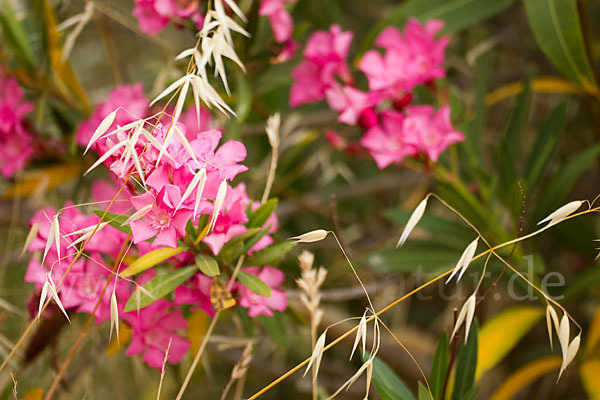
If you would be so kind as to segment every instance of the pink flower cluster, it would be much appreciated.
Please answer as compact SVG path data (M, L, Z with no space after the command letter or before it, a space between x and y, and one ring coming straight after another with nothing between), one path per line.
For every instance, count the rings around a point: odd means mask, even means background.
M23 101L23 91L13 77L0 75L0 171L5 178L10 178L17 170L22 170L34 152L32 135L27 130L24 120L25 115L29 113L33 108L33 104L28 102Z
M199 233L201 216L205 222L216 215L212 229L203 239L198 249L183 252L167 261L169 268L174 269L192 265L197 251L216 256L232 238L248 231L249 215L261 205L251 201L242 182L234 186L229 182L248 168L240 163L246 158L246 150L242 143L232 140L221 144L222 130L208 128L210 118L207 112L203 110L202 125L198 123L195 109L186 111L168 134L170 122L155 122L154 140L139 139L134 147L145 176L145 187L135 186L130 178L135 166L118 151L106 158L105 164L111 172L111 181L98 181L93 185L92 194L94 203L107 205L116 197L109 211L125 215L138 215L129 222L134 246L128 250L128 256L119 267L120 272L128 267L127 262L162 247L178 247L178 242L197 238L187 236L188 228ZM137 289L156 276L153 270L148 270L132 281L117 277L111 269L127 241L127 234L110 225L103 225L89 240L84 236L100 222L99 216L82 214L76 206L68 202L57 217L59 229L59 249L53 239L52 222L57 214L57 210L46 208L38 211L31 220L31 225L38 224L37 234L28 249L37 255L45 252L47 243L51 243L43 264L40 257L31 258L25 279L40 291L50 276L55 285L63 306L70 312L93 313L98 324L111 319L111 297L114 292L117 300L119 319L131 326L132 337L126 355L139 355L149 365L160 369L169 342L171 342L169 361L177 364L186 353L190 343L181 335L188 325L180 309L187 305L214 314L210 299L210 289L213 279L198 271L177 288L169 298L160 299L137 311L125 312L124 306ZM98 124L117 107L123 108L117 114L112 129L149 114L148 104L140 85L117 87L104 103L99 104L89 119L81 124L78 134L79 143L86 144ZM251 316L273 315L273 310L282 311L288 306L284 291L277 288L284 280L283 272L269 266L245 267L244 272L256 275L271 288L271 297L264 297L251 291L239 283L232 285L232 294ZM262 249L273 243L272 233L277 230L277 218L272 214L263 225L269 231L255 243L248 254ZM127 131L98 140L95 145L100 157L125 138ZM203 190L188 190L200 170L206 171ZM86 242L85 256L76 259L76 249ZM165 151L161 158L155 143L167 143ZM221 205L216 211L218 192L223 193L223 186L225 190ZM176 127L187 141L173 132ZM110 283L101 299L102 290L110 279ZM141 176L137 173L132 176L140 182ZM167 142L167 135L174 135Z
M293 22L291 15L285 8L286 4L295 0L262 0L259 11L259 15L268 17L273 33L275 41L278 43L283 44L283 48L280 53L275 59L274 62L284 62L290 59L299 46L300 45L292 40Z
M350 125L358 125L365 131L360 143L370 154L381 169L392 163L401 163L405 157L415 157L421 154L435 162L441 154L451 144L464 140L464 135L452 128L449 105L441 105L437 111L432 105L411 105L413 89L420 84L432 89L434 80L445 77L444 62L444 53L448 43L448 38L435 39L443 25L441 21L431 20L422 25L416 19L409 19L403 33L392 27L385 28L374 43L385 51L370 50L365 53L358 68L368 78L369 90L364 92L356 87L346 60L352 39L352 32L343 32L339 26L333 25L329 32L317 31L310 37L303 54L305 59L291 72L294 79L290 94L290 105L295 106L325 99L331 108L338 113L338 122ZM328 131L326 137L337 148L348 148L345 140L335 132Z
M199 6L199 0L135 0L135 6L133 13L138 20L139 26L141 31L151 35L155 35L161 31L170 21L180 24L186 20L191 20L199 31L202 28L204 16Z

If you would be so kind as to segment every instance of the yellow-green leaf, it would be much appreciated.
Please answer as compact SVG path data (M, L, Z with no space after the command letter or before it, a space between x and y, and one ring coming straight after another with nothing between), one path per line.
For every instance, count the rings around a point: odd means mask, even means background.
M83 169L83 165L79 163L70 163L46 167L43 169L29 171L25 173L23 178L8 188L2 193L2 197L6 199L13 198L16 196L23 197L28 197L38 192L42 189L48 191L53 189L60 185L71 181L80 176Z
M476 373L476 381L480 378L483 373L496 365L521 339L539 320L543 316L543 311L537 307L525 306L517 306L506 310L496 316L485 324L482 328L479 335L479 340L478 361Z
M520 368L510 375L502 384L490 398L490 400L509 400L522 389L540 377L553 370L558 369L562 361L559 356L546 356L531 362Z
M576 0L525 0L524 4L530 27L538 44L546 56L559 71L591 93L597 93L598 89L593 71L587 53Z
M161 248L148 253L139 258L129 265L130 266L119 274L123 277L128 277L137 274L155 266L176 255L186 250L179 247L177 248Z
M585 350L587 354L590 354L597 346L600 341L600 307L598 307L593 319L590 323L587 332L587 339L586 346Z
M580 368L580 372L581 378L583 382L585 390L590 400L600 400L600 360L594 359L595 360L590 360L583 363Z

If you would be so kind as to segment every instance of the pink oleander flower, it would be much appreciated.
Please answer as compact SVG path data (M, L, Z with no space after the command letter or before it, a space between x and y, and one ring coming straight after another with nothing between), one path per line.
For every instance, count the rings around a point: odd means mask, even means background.
M133 11L134 16L138 19L140 30L145 33L152 35L156 35L171 21L178 23L184 20L191 20L199 31L202 28L204 16L200 9L198 0L135 0L135 7Z
M435 36L443 26L443 22L436 20L429 20L422 26L416 19L410 18L402 35L395 27L387 27L378 37L375 42L376 45L385 49L384 56L375 50L368 51L363 57L358 68L368 77L370 90L383 91L390 96L394 97L411 90L416 86L445 76L445 71L443 67L445 50L449 41L449 37L443 37L436 41Z
M58 218L60 230L60 259L53 239L43 266L35 257L30 260L24 281L34 283L37 290L41 290L49 271L55 284L64 281L57 289L63 305L66 309L74 309L78 312L92 313L94 309L100 293L110 275L110 267L106 265L101 254L116 257L126 236L121 232L110 226L105 226L94 235L86 245L86 249L89 253L88 257L79 259L72 264L77 249L69 245L80 237L80 234L72 235L77 231L95 225L99 222L99 217L82 215L71 203L66 203L66 207L60 214ZM29 247L29 251L43 253L49 236L53 218L57 214L53 208L44 208L35 213L29 224L38 223L38 231ZM95 314L98 324L110 318L110 295L114 286L114 282L109 285L110 290L105 293Z
M210 300L210 287L213 279L199 272L193 276L183 285L176 287L174 305L193 305L190 311L194 311L200 309L204 311L210 316L214 316L215 313Z
M465 138L464 134L455 130L452 126L450 119L450 110L449 106L444 106L436 112L432 106L425 105L423 106L411 106L406 109L407 114L404 120L403 127L403 131L410 141L416 145L419 151L424 152L432 161L437 161L441 153L451 144L463 141Z
M267 297L261 296L240 284L236 284L239 291L240 298L239 303L242 307L248 308L248 313L250 317L255 317L259 315L273 316L273 310L280 311L284 311L287 307L287 299L284 291L280 289L275 288L282 284L284 279L284 274L279 270L270 266L264 266L262 269L255 267L244 268L242 271L255 275L264 282L271 288L271 296Z
M217 218L212 232L202 240L213 252L217 256L224 244L234 237L247 231L247 228L243 225L248 222L248 218L246 214L250 201L245 189L245 185L242 183L232 188L228 188L222 210Z
M13 77L0 75L0 171L5 178L10 178L15 172L23 169L28 161L34 153L33 144L33 137L31 133L27 131L24 122L24 118L33 108L33 104L28 102L23 101L24 94L17 82Z
M379 94L375 92L363 92L351 86L343 86L335 85L326 91L327 102L331 108L339 113L338 121L350 125L356 125L363 113L377 104L380 100Z
M396 111L384 111L381 116L382 120L382 125L377 125L369 129L361 139L360 144L367 149L380 169L387 167L390 163L400 163L405 157L416 155L418 151L414 143L410 142L410 138L407 134L404 128L404 115Z
M160 369L162 365L169 342L171 341L168 360L171 364L180 363L191 343L175 332L187 330L187 323L180 310L171 308L171 303L160 298L148 306L141 308L138 312L134 311L123 314L122 319L130 325L132 331L131 342L126 351L127 357L143 353L142 360L149 366Z
M317 31L310 38L303 53L305 59L292 72L294 82L291 88L290 97L290 105L295 106L324 99L326 90L336 83L336 76L346 83L352 82L352 78L346 62L347 56L353 36L352 32L345 32L337 25L332 25L329 32L325 31Z
M141 82L133 85L126 85L118 86L109 93L107 100L98 104L89 118L80 124L77 134L77 143L86 147L96 129L103 119L119 107L123 109L118 111L114 122L108 131L114 130L119 125L121 126L134 121L140 118L144 118L148 113L149 102L144 95L143 88Z
M262 0L259 11L259 15L268 17L274 34L275 41L279 43L284 43L290 40L293 28L293 21L291 15L285 8L285 4L294 0Z
M133 242L136 244L154 237L153 246L164 246L173 248L177 248L177 238L185 235L186 225L192 215L193 211L183 207L179 209L176 208L181 199L181 194L179 188L173 185L166 185L159 192L155 191L149 191L141 195L130 198L131 203L137 211L147 206L151 206L150 210L139 220L130 222L130 225L133 237Z

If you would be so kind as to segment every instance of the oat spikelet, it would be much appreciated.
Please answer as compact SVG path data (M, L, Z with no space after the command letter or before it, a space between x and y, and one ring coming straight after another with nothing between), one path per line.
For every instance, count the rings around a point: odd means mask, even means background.
M318 230L311 231L301 235L289 238L288 240L295 240L300 243L310 243L322 240L331 232L322 229L318 229Z
M464 304L459 313L456 322L455 326L449 340L452 340L458 331L463 322L465 323L465 343L467 341L474 314L476 303L476 299L475 294L472 294L467 300Z
M479 238L477 238L469 244L462 254L454 269L452 273L446 281L447 285L458 272L457 281L460 281L465 272L473 258L477 249L478 241Z
M306 375L312 366L314 370L314 379L316 379L320 365L325 345L326 340L326 336L327 330L325 330L321 335L317 341L314 347L313 352L311 356L310 362L308 364L303 376L307 376Z
M415 209L409 218L407 223L403 231L399 240L396 245L396 249L397 248L403 245L414 228L418 223L422 217L425 211L427 204L427 197L419 203L419 204Z
M573 201L561 207L556 210L549 215L538 223L538 226L548 221L550 221L548 225L553 225L570 215L580 208L584 201Z

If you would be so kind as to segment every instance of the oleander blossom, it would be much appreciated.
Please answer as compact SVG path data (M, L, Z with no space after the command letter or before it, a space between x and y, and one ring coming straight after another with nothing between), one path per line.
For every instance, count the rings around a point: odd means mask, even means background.
M345 82L351 82L352 78L346 60L353 36L352 32L342 31L339 25L332 25L329 31L316 31L309 39L303 53L304 59L292 72L293 82L290 94L290 105L295 106L324 99L327 90L333 86L338 78Z
M15 172L23 169L28 161L34 153L33 141L33 136L28 130L24 118L33 108L33 104L29 102L24 101L24 94L22 89L13 77L4 75L0 73L0 141L2 144L0 147L0 171L5 178L10 178Z
M277 56L272 61L276 63L284 62L290 59L299 45L292 40L293 22L292 16L285 8L286 4L295 0L262 0L259 11L259 15L268 17L273 33L274 38L277 43L283 44L283 47Z
M187 20L192 21L198 31L202 28L204 17L203 12L200 8L198 0L135 0L135 6L133 13L138 20L140 30L145 33L153 36L157 34L171 21L180 24Z
M402 33L394 27L385 28L375 40L375 45L385 51L369 50L362 57L357 69L366 75L368 82L368 91L357 88L345 60L352 40L352 33L342 32L339 26L333 25L329 32L317 31L310 38L304 51L304 60L291 72L294 79L290 95L290 105L295 106L305 103L326 99L330 108L338 113L338 123L360 127L363 133L359 143L375 161L379 168L384 168L392 164L399 164L407 157L423 157L435 162L447 147L464 139L464 135L452 127L449 107L444 104L438 105L438 112L432 105L413 105L413 89L421 84L436 94L435 80L445 77L444 54L449 41L447 37L435 38L443 26L443 22L431 19L422 25L413 17L407 23ZM324 137L335 147L350 154L362 153L357 144L344 138L337 131L327 130Z
M260 315L273 316L273 310L278 311L284 311L287 307L287 299L284 291L276 288L284 282L284 274L279 270L270 266L264 266L263 268L253 267L244 268L243 271L250 274L255 275L270 287L271 291L271 297L262 296L254 292L240 284L236 284L240 294L240 298L239 302L242 307L248 308L248 314L251 318Z

